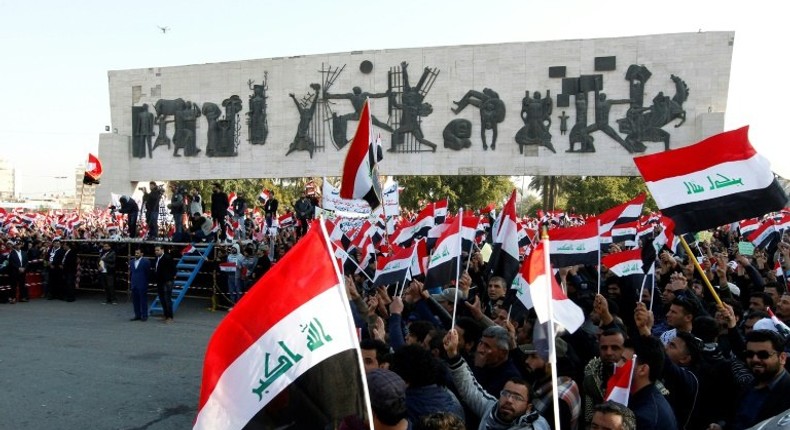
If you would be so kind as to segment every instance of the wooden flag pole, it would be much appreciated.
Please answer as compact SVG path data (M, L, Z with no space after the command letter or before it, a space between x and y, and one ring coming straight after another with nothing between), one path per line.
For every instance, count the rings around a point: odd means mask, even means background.
M78 207L78 216L81 217L82 212L82 208L83 198L84 194L85 182L83 181L81 189L80 197Z
M686 252L689 259L692 263L715 300L718 306L723 307L723 303L699 264L699 263L692 252L689 246L683 237L683 235L679 235L680 241Z

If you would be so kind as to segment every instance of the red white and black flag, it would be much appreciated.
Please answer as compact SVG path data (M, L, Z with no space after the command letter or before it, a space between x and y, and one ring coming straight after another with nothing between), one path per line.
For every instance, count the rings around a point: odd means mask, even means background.
M88 185L92 185L99 184L101 176L103 172L102 165L98 157L90 153L89 153L85 171L83 179L83 184Z
M643 271L642 250L638 248L631 250L609 254L602 257L602 264L608 268L611 272L620 277L624 277L634 275L644 275Z
M748 126L713 136L693 145L669 151L633 158L662 213L674 220L676 234L700 231L780 210L788 203L788 197L771 172L769 162L755 151L748 141Z
M504 206L494 230L492 230L493 240L493 250L489 262L489 270L490 276L500 276L506 280L508 286L512 283L519 271L520 262L519 259L519 248L518 225L515 206L516 190L514 189L509 199Z
M580 264L597 265L600 245L597 224L586 224L578 227L549 229L551 263L556 267L566 267Z
M308 428L334 427L340 420L349 415L364 417L367 410L363 375L354 325L350 323L348 299L321 228L311 228L289 253L258 281L218 326L209 343L205 357L198 413L193 429Z
M425 284L426 288L442 287L451 281L454 281L458 279L461 262L460 260L462 245L462 220L463 216L460 213L438 240L429 261Z
M382 158L380 143L372 134L372 128L369 101L366 99L361 112L357 129L346 157L343 169L340 197L344 199L365 199L374 211L380 205L382 193L376 166Z

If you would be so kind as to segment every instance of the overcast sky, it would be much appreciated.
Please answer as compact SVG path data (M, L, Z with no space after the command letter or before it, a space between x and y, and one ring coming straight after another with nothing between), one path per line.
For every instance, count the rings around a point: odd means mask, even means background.
M10 160L17 168L17 192L54 191L73 184L74 167L85 162L88 152L97 152L99 135L110 122L107 71L112 70L206 63L309 54L431 46L627 36L662 33L709 31L736 31L725 129L732 129L749 124L751 143L771 160L773 171L790 178L790 156L786 133L778 130L786 120L777 101L784 77L779 66L787 52L783 14L771 12L766 4L740 1L668 1L654 2L569 0L557 2L523 0L482 2L478 0L429 1L402 0L393 2L339 0L327 1L155 1L111 2L94 0L73 2L0 0L0 96L0 157ZM70 176L68 182L57 177ZM158 27L168 27L165 34Z

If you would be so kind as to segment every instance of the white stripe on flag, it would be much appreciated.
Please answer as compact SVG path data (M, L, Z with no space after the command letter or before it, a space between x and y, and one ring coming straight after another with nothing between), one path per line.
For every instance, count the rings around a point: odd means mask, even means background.
M768 188L774 180L770 167L770 163L762 156L756 154L748 159L722 163L690 174L668 178L652 182L646 182L659 208L665 209L683 204L703 201L726 196L737 193Z
M210 397L200 411L194 429L216 430L225 429L241 429L269 402L304 373L319 363L341 352L355 347L353 338L348 336L348 319L344 312L344 304L338 290L340 286L336 285L313 298L279 321L235 360L223 373Z

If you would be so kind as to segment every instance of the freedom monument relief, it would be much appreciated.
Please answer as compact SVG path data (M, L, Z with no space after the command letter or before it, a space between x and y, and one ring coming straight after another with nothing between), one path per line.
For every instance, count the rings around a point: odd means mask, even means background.
M385 159L378 165L382 175L638 175L632 157L686 146L723 131L735 32L705 32L594 39L364 51L183 66L109 71L112 132L100 135L99 151L106 173L96 195L100 202L112 192L129 192L137 181L318 176L338 176L365 99L370 97L374 132L380 135Z

